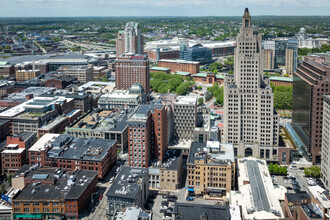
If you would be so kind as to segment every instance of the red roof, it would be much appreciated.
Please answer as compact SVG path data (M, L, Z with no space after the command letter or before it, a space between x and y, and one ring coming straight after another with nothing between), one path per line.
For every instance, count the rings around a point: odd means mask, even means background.
M218 124L218 127L221 128L223 127L223 124Z

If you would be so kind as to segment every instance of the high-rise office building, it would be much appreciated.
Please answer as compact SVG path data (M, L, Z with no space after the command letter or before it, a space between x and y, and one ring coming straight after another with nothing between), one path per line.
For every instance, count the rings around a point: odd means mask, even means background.
M119 57L115 62L115 80L117 89L128 90L133 86L131 85L138 83L143 86L146 94L148 94L150 90L150 77L149 73L150 69L149 62L147 55L140 55L137 54L133 55L123 55Z
M256 27L252 27L251 22L251 17L246 7L242 20L242 25L236 41L237 45L235 51L235 72L234 76L229 76L225 78L224 93L224 143L234 143L234 151L236 155L247 156L251 156L265 158L269 160L276 159L277 153L278 139L279 131L278 116L274 109L273 91L269 85L269 79L263 79L264 57L262 47L261 35Z
M285 60L286 54L287 42L289 41L285 40L275 40L275 66L277 67L281 66L285 66L285 64L286 58Z
M291 75L296 71L298 59L298 43L296 39L289 39L287 45L286 50L285 65L286 73Z
M156 161L162 161L165 157L166 151L168 146L167 135L167 122L168 124L167 115L167 110L165 105L148 104L150 105L141 105L139 108L132 116L128 121L128 131L129 141L128 145L129 151L129 166L134 167L143 167L147 168L151 159L153 159Z
M128 22L125 27L125 29L120 31L117 33L116 46L116 53L117 57L121 56L121 55L129 53L134 54L142 54L144 53L143 44L143 36L141 33L140 27L138 23L132 22Z
M322 140L322 149L321 166L322 180L327 190L330 190L330 94L323 96L324 103L323 106L323 113Z
M180 48L180 58L181 60L192 61L196 61L201 63L199 64L211 63L212 61L212 49L211 49L204 47L200 44L197 44L191 47L187 47L186 45L181 45Z
M176 101L174 104L174 115L175 133L175 137L181 139L190 140L194 140L194 129L196 125L197 111L197 97L178 96Z
M264 49L264 70L273 70L274 68L274 51L270 49Z
M304 145L302 150L304 151L305 155L311 159L313 163L321 163L322 131L322 124L323 102L322 95L330 92L330 62L325 59L327 58L316 57L304 57L303 61L299 66L294 74L293 79L292 125Z

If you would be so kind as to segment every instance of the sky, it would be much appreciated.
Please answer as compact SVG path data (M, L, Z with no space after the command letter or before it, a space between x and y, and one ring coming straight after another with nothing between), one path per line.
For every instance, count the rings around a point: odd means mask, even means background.
M244 13L244 8L248 7L251 15L326 15L330 16L330 0L0 0L0 17L64 17L87 16L240 16Z

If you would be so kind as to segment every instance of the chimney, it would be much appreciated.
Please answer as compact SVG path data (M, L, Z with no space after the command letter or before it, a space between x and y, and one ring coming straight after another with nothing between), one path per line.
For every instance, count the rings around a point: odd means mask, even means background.
M202 213L201 217L200 215L200 220L208 220L208 217L206 213Z

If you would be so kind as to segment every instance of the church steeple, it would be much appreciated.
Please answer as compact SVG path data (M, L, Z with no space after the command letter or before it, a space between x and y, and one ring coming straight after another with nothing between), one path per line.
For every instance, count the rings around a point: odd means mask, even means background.
M251 27L251 18L248 8L245 8L245 10L244 14L242 18L242 25L244 28L248 28Z

